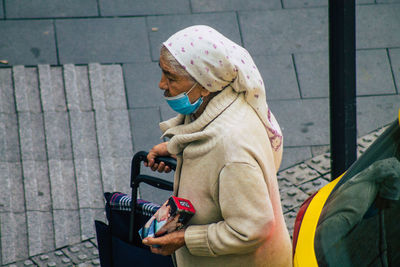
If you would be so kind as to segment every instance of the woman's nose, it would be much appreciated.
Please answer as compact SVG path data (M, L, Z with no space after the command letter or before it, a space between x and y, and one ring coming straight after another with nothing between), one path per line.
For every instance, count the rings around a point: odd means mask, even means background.
M168 85L167 80L164 74L162 74L159 84L159 88L163 90L167 90L168 89Z

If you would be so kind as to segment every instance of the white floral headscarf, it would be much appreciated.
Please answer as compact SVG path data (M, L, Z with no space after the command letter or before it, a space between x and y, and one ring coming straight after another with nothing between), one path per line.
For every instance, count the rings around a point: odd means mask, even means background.
M174 34L166 41L163 44L190 75L199 83L210 92L214 92L222 90L229 85L237 92L245 92L245 98L248 104L255 110L266 129L274 152L277 152L282 149L282 135L281 130L274 116L271 112L267 105L264 84L261 76L250 55L247 50L233 42L211 27L202 25L196 25L184 29Z

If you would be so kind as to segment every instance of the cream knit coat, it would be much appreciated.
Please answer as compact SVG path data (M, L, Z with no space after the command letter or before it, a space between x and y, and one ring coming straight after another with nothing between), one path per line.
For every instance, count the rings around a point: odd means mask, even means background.
M274 158L268 135L258 116L245 100L243 93L238 94L228 87L211 100L200 117L191 123L190 117L181 115L160 124L161 129L166 137L170 138L168 145L169 152L177 155L178 161L174 184L174 194L190 200L194 205L196 212L185 232L185 246L176 251L175 256L178 267L187 266L201 267L252 266L292 266L291 243L282 212L276 174L282 158Z

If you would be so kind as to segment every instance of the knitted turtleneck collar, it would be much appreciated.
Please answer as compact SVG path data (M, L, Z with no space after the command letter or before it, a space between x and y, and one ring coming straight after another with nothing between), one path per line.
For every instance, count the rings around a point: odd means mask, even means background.
M191 122L190 115L184 115L180 114L172 119L160 123L160 128L164 134L162 137L170 138L168 145L168 151L173 154L180 154L188 143L201 139L205 137L210 137L216 133L214 129L209 128L205 131L205 127L207 126L238 98L239 94L237 92L233 91L231 87L227 87L227 88L210 100L202 114L195 120Z

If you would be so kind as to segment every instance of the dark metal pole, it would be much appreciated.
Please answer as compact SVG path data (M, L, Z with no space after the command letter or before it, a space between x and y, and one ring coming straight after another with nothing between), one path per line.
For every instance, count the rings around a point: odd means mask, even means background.
M356 160L357 156L356 111L356 81L355 38L355 0L329 0L329 39L330 95L330 117L331 139L331 172L332 180L339 176Z

